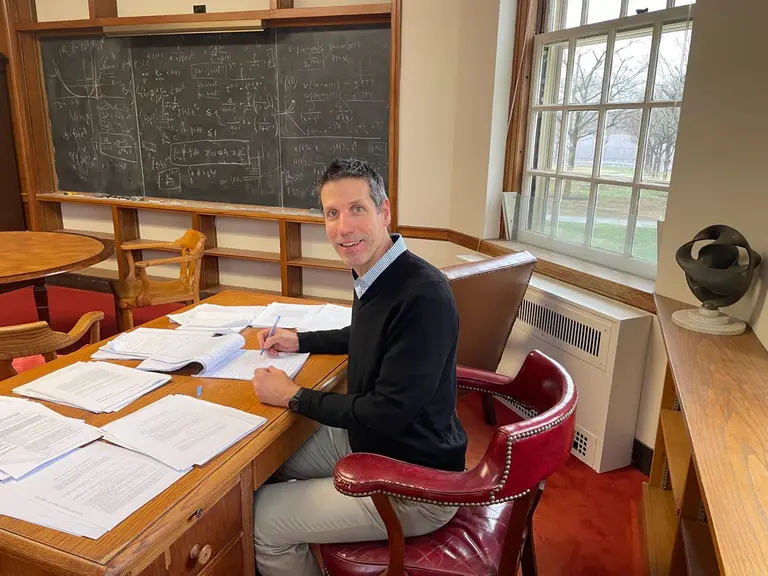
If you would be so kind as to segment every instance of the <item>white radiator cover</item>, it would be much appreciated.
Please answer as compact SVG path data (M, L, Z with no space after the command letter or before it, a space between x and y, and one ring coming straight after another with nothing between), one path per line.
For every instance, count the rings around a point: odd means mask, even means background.
M651 314L542 276L534 273L497 372L510 375L516 374L529 350L538 349L563 365L572 377L577 387L579 398L576 415L576 435L572 451L574 455L600 473L630 465L652 319Z

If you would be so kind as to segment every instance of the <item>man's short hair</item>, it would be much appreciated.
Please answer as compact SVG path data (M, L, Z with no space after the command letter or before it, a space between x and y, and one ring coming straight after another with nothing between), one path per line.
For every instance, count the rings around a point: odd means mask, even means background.
M328 167L320 179L317 188L318 199L320 199L320 192L326 183L348 178L357 178L365 180L368 184L370 197L379 213L387 196L383 179L381 175L364 161L353 159L335 159Z

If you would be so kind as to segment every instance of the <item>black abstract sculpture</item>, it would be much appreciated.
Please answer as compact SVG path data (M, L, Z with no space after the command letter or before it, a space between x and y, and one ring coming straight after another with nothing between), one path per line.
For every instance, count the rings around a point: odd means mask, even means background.
M743 322L732 320L727 316L719 312L719 308L735 304L745 295L752 283L755 269L761 264L762 257L751 248L747 240L740 232L726 225L713 225L703 229L690 241L682 245L676 252L676 260L685 273L687 283L695 297L702 302L702 307L696 314L689 311L681 311L672 316L677 324L693 330L719 334L736 334L744 331ZM696 258L693 255L694 243L708 240L712 242L701 247ZM748 262L740 264L741 248L748 256Z

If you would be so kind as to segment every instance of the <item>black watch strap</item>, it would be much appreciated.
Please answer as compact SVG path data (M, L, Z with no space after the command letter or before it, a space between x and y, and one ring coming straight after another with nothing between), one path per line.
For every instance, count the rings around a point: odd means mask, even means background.
M297 412L298 408L299 399L304 389L300 387L294 395L289 401L289 409L293 412Z

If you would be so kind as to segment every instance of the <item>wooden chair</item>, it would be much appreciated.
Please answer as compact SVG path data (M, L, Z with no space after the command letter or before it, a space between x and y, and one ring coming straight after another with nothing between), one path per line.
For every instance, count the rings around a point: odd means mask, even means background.
M181 302L188 304L199 302L199 292L201 261L204 251L206 239L205 235L195 230L188 230L184 235L173 242L137 242L120 246L126 257L128 268L128 273L125 279L111 283L116 302L116 310L119 330L124 331L133 328L133 320L132 309L145 306ZM151 266L180 263L179 278L167 281L149 280L146 269ZM132 251L154 249L178 249L182 256L134 262Z
M15 359L29 356L42 355L47 363L56 359L58 351L77 343L84 335L90 329L90 344L100 341L100 321L104 319L104 313L99 311L85 313L68 333L55 331L50 328L47 322L41 321L19 325L0 327L0 380L15 376L17 372L11 363Z

